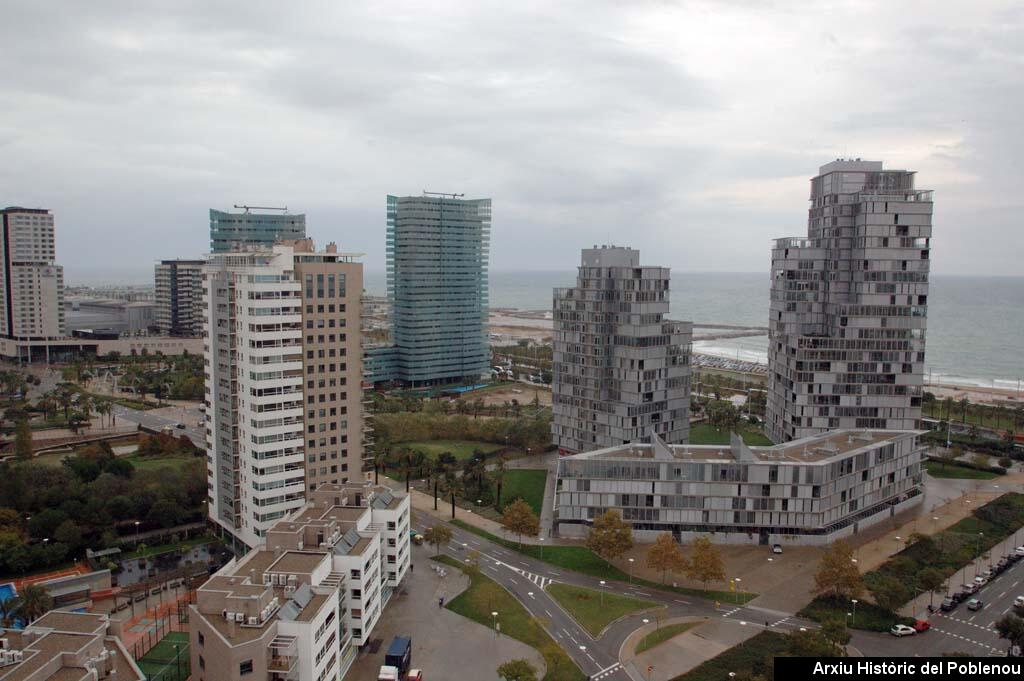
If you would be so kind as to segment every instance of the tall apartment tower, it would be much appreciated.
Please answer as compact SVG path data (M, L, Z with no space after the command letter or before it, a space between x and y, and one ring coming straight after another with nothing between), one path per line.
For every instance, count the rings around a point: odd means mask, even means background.
M554 288L553 323L553 442L562 453L577 453L635 442L650 442L652 431L669 443L687 442L689 436L690 362L692 323L668 320L670 268L640 265L639 250L613 246L583 249L575 288Z
M355 255L338 253L333 243L318 253L310 240L277 243L272 250L211 254L203 273L208 451L210 485L209 516L231 536L248 547L256 546L276 520L303 505L307 492L324 483L343 483L361 478L363 448L361 318L362 266Z
M54 219L49 210L10 207L0 210L3 231L0 255L3 271L0 281L0 334L7 338L22 340L56 340L66 335L64 304L63 268L55 262L55 238Z
M189 337L202 335L203 302L202 297L202 270L205 260L190 260L177 259L160 261L155 267L155 320L158 331L164 335Z
M387 269L388 297L391 305L393 346L370 353L374 368L371 377L372 381L397 381L416 387L478 379L489 371L488 327L488 264L491 211L491 199L466 200L444 196L387 196Z
M841 159L824 165L812 180L807 238L776 239L773 250L769 335L769 378L766 432L777 443L840 428L911 430L920 427L933 202L933 192L916 190L914 171L884 170L881 162Z
M218 253L249 249L260 246L271 247L277 240L300 240L306 238L305 221L305 214L288 214L285 209L272 209L286 211L281 213L252 212L252 208L246 207L243 213L231 213L210 209L210 228L211 252Z

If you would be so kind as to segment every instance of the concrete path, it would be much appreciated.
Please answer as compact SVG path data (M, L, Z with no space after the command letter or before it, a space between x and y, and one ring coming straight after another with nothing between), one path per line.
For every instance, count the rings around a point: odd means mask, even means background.
M742 624L738 621L722 619L707 619L701 624L638 655L633 652L643 637L657 627L653 622L640 628L625 641L620 659L629 672L637 672L642 679L670 679L685 673L760 632L761 628ZM690 621L700 621L700 618L684 617L669 619L661 622L661 626ZM652 667L652 672L648 675L647 670Z

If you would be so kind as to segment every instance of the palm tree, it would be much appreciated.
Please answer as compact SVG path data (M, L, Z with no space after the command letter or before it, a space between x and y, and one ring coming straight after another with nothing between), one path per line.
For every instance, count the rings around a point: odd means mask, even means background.
M30 623L47 613L53 606L53 599L43 587L35 584L30 584L22 587L20 597L19 612L26 623Z
M494 474L494 478L496 487L495 504L495 510L501 513L501 500L503 481L506 465L506 454L503 452L499 455Z
M966 418L969 406L969 399L965 397L959 400L959 405L962 411L962 422L966 424Z
M445 480L446 491L450 497L451 507L451 513L452 519L455 519L455 514L456 504L455 506L456 495L461 493L464 487L461 479L457 476L453 470L450 469L446 471Z
M382 469L386 474L387 457L388 453L383 446L378 445L377 450L374 456L373 463L374 461L374 483L375 485L379 484L379 473Z

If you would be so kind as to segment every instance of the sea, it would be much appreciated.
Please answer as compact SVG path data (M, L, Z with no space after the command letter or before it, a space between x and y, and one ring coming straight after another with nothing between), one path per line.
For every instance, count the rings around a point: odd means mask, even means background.
M932 274L929 295L926 365L929 381L1019 390L1024 384L1024 277L989 277L942 275ZM673 318L709 324L768 326L769 280L768 273L703 273L673 272L671 284L671 314ZM575 271L491 271L490 276L490 306L527 310L551 310L553 288L574 285ZM701 353L767 364L767 335L744 338L694 342L694 349ZM385 273L367 270L364 284L369 294L382 295L386 293Z

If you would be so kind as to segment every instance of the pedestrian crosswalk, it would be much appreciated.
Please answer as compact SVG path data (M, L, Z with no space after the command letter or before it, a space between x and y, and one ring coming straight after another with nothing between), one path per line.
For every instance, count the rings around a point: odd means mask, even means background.
M613 674L623 667L617 662L610 666L588 677L594 681L599 681L604 678Z
M542 590L549 584L555 580L529 572L520 568L517 568L513 566L509 566L511 569L538 586Z

